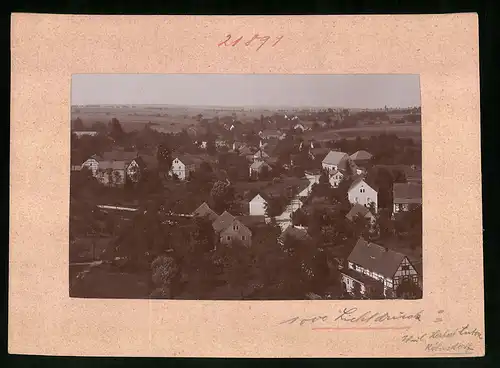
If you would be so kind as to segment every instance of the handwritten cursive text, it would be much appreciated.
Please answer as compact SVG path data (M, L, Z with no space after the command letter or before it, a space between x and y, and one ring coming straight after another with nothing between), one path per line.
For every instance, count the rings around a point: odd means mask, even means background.
M270 36L261 36L258 34L254 34L252 38L247 41L243 43L246 47L254 44L258 45L256 51L260 50L271 38ZM227 34L223 40L217 44L218 47L225 46L229 46L234 47L239 44L244 39L243 35L233 40L231 34ZM271 47L274 47L282 40L284 36L278 36L271 45Z
M338 316L333 321L340 321L356 323L366 323L371 321L376 322L382 322L398 320L410 320L421 321L423 310L416 313L408 314L404 312L399 312L399 314L394 314L392 315L387 312L382 313L378 312L373 312L369 311L362 314L358 314L357 311L359 309L355 308L344 308Z

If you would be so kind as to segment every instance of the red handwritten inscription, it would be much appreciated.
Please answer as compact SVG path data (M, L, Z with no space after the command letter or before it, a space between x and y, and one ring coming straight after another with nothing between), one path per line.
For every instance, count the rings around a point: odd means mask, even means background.
M246 46L257 45L256 51L260 50L271 38L270 36L260 36L259 34L255 34L254 36L247 41L243 43ZM232 41L231 40L231 34L226 34L225 39L217 44L218 47L225 46L229 46L233 47L237 45L242 41L244 37L242 36ZM283 38L285 36L278 36L271 45L271 47L275 47Z

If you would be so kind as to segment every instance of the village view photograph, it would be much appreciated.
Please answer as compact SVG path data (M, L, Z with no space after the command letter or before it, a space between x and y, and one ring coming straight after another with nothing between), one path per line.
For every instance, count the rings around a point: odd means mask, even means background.
M78 298L177 299L197 300L420 299L423 291L422 258L422 159L420 81L418 75L397 75L153 74L74 74L71 83L71 106L67 108L71 137L69 239L69 295Z

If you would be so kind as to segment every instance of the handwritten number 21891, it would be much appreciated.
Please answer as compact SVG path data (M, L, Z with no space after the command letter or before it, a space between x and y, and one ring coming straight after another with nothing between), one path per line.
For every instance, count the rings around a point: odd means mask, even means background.
M260 36L256 33L251 39L245 42L244 41L245 46L250 46L254 41L261 42L259 43L255 43L259 45L256 50L257 51L267 43L271 38L270 36ZM227 34L225 40L219 43L218 42L218 47L225 46L231 46L233 47L237 45L243 40L243 36L240 37L230 42L231 38L231 34ZM271 46L272 47L277 46L275 45L282 40L283 36L279 36Z

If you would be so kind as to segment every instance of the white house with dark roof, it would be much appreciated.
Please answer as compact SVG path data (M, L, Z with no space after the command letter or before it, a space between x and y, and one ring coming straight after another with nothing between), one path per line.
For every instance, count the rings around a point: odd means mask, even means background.
M172 175L176 175L180 180L185 180L189 178L190 174L196 170L203 161L204 160L193 155L186 155L182 156L175 156L173 160L172 159L172 164L168 174Z
M362 296L368 297L375 294L389 298L398 297L408 297L406 289L404 292L397 288L403 284L419 286L419 276L415 268L412 263L406 255L365 240L360 237L347 259L347 267L341 270L341 280L346 291L350 293L356 293L356 288Z
M373 203L376 212L378 209L378 192L371 186L367 183L363 177L359 177L353 181L348 190L348 199L351 204L359 204L368 207Z
M322 168L330 172L340 170L346 170L348 164L351 168L355 169L355 165L352 161L349 155L343 152L335 151L330 151L322 161Z

